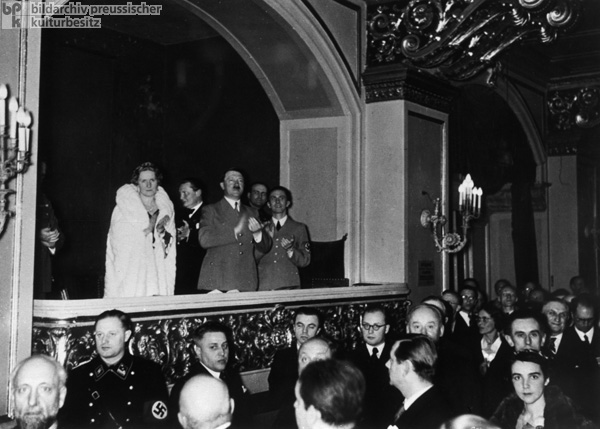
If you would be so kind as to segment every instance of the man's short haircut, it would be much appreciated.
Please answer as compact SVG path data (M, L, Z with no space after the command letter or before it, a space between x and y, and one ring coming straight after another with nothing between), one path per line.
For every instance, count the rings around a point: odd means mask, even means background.
M200 342L203 338L205 334L209 333L220 332L224 334L228 342L230 342L231 336L231 329L222 323L215 321L207 321L195 329L192 335L192 340L196 343Z
M321 328L323 324L321 312L317 309L318 308L313 307L304 306L297 309L293 319L295 324L298 315L315 316L317 317L319 326L317 327Z
M530 309L527 308L523 309L519 309L510 314L506 323L505 328L505 334L511 337L512 333L512 327L513 323L517 320L526 319L531 319L535 320L538 324L540 328L542 334L546 334L548 331L546 318L540 312Z
M130 317L125 313L119 310L115 309L110 309L112 310L107 310L102 313L95 318L94 329L95 330L97 325L99 321L108 318L115 318L119 319L123 327L127 331L133 331L133 324Z
M258 185L264 186L267 190L268 192L269 188L266 184L266 183L259 181L256 181L252 182L248 189L249 189L251 192L253 188Z
M451 305L447 301L443 300L440 296L434 295L430 295L421 300L421 303L428 304L428 303L425 301L433 301L439 304L439 307L433 304L429 304L433 306L438 308L442 313L444 319L448 318L453 313Z
M585 281L584 277L580 275L575 275L577 276L573 276L570 280L569 285L573 285L576 281L581 279L581 280Z
M196 191L201 190L204 194L204 186L201 180L197 178L193 177L187 177L183 179L182 179L180 183L180 186L188 182L193 191Z
M459 290L459 294L460 293L465 290L469 290L473 291L477 296L478 292L478 288L469 284L462 284ZM462 298L462 295L461 296Z
M511 282L509 280L505 279L498 279L494 284L494 290L498 295L500 290L504 285L509 284L510 286Z
M329 425L340 426L356 423L362 413L366 387L365 379L361 371L350 362L331 359L310 362L299 376L299 393L307 409L311 406L320 411L322 420Z
M393 356L398 363L409 360L412 363L415 373L421 378L432 383L435 373L435 369L438 357L436 348L434 342L427 336L419 334L408 334L406 338L399 340L398 345Z
M452 290L447 290L443 291L441 296L443 297L445 295L451 295L456 298L457 298L458 302L458 304L462 306L462 296L458 293Z
M10 391L13 392L16 388L16 380L19 373L23 366L27 363L33 360L42 360L48 363L54 367L58 382L59 388L65 387L67 379L67 373L63 366L57 361L49 356L41 354L34 354L18 363L11 373L10 378Z
M231 167L229 168L228 168L224 171L220 182L224 182L225 180L226 174L229 172L236 172L242 175L243 178L245 178L245 175L242 169L235 167Z
M511 371L512 373L512 365L517 361L534 363L539 365L541 370L543 374L546 379L551 376L550 371L551 369L549 364L549 360L543 355L537 351L527 349L516 353L512 356L510 360Z
M273 192L279 190L279 191L283 191L285 193L287 201L291 204L292 202L292 196L291 191L287 188L280 185L278 185L269 190L268 195L269 199Z
M468 286L474 288L474 290L478 290L480 287L479 281L477 279L470 277L472 278L465 278L462 282L462 286L461 284L460 290L464 289L463 288Z
M374 313L378 312L383 314L385 324L388 324L388 320L387 313L384 307L380 305L376 304L369 304L363 310L361 318L364 318L364 315L368 313Z
M499 290L500 293L505 289L509 288L513 290L516 294L517 290L517 288L513 285L509 283L502 285Z
M597 309L598 305L595 297L589 293L583 293L574 297L570 304L571 305L571 309L574 314L578 306L580 306L589 309L593 309L595 318L597 315Z
M424 303L422 303L410 308L407 314L406 319L407 323L410 321L413 314L417 310L425 308L430 310L434 312L435 316L440 324L440 326L444 326L444 316L441 310L438 308L432 305Z

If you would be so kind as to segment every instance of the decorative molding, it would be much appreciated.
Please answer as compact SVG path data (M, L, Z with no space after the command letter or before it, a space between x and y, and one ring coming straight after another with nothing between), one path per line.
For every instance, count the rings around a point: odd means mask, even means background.
M583 128L591 128L600 124L600 87L585 87L576 89L562 90L555 90L550 93L547 102L547 112L549 127L551 131L568 131L576 127Z
M366 89L366 103L396 100L405 100L443 112L448 112L457 90L446 83L426 74L411 69L391 67L365 73L363 78Z
M134 330L129 346L131 353L143 356L161 364L166 378L170 383L185 375L194 359L189 340L190 335L196 327L208 320L218 320L231 328L235 342L235 367L242 372L269 368L276 350L292 345L291 329L295 308L304 305L314 305L322 311L325 332L341 349L354 348L361 339L358 328L360 312L369 303L379 303L387 309L391 325L398 334L410 303L406 298L407 289L401 290L395 285L324 289L313 289L314 301L303 299L302 294L311 290L288 291L287 305L252 302L246 306L239 305L242 300L230 301L231 307L223 306L217 311L208 306L188 311L183 315L170 305L164 305L162 311L156 308L149 311L135 311ZM34 316L33 352L51 355L70 369L87 360L95 353L93 333L93 317L101 312L91 307L87 313L65 318L63 310L53 312L46 308L44 317ZM328 293L331 301L327 304L318 298ZM352 296L338 292L354 289ZM244 294L250 298L259 292ZM104 310L113 306L103 306Z
M570 29L578 18L581 0L525 0L503 1L433 0L388 1L367 8L367 67L374 67L389 64L399 64L415 67L449 80L460 81L471 79L487 69L494 69L499 55L508 48L526 38L530 40L537 39L544 43L554 41L560 33Z

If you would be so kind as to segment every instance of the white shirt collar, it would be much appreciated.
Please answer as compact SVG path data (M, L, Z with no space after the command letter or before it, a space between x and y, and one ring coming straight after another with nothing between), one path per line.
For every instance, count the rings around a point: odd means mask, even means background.
M408 410L411 405L420 397L430 389L433 387L433 384L419 391L408 398L407 397L404 401L404 410Z
M212 370L206 366L201 362L200 362L203 367L215 378L220 379L220 372L217 372Z
M226 196L224 196L225 200L229 203L232 208L235 209L235 204L238 203L238 207L240 208L241 211L241 201L239 200L234 200Z
M373 349L376 347L378 350L378 357L381 358L381 356L382 352L385 347L385 342L382 343L378 345L370 345L366 343L365 344L367 348L369 355L372 355Z
M193 216L195 213L201 206L203 202L201 202L190 209L193 210L190 212L189 217Z
M278 221L279 222L281 226L285 226L284 225L287 220L288 216L286 215L280 219L278 219L272 218L273 225L276 225Z
M581 341L584 341L584 335L586 335L588 339L588 340L591 344L594 334L594 328L592 327L588 332L584 332L579 330L580 329L575 328L575 331L579 337Z

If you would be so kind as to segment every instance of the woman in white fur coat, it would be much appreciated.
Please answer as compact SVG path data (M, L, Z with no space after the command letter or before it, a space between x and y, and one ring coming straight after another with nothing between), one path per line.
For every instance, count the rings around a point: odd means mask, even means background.
M113 211L107 241L104 298L164 295L173 295L176 269L176 247L174 241L176 234L174 219L174 207L166 192L160 185L163 176L154 164L146 161L135 169L130 183L119 188L116 195L116 206Z

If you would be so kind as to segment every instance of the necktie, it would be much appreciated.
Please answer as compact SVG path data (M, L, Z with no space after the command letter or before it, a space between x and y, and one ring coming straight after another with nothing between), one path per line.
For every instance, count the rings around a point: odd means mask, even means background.
M397 421L400 417L405 411L404 403L402 406L395 415L394 421Z
M281 225L279 221L277 221L276 225L276 229L278 232L281 228Z
M238 213L239 211L239 202L235 202L235 209Z
M590 344L589 340L586 334L584 334L583 339L584 337L584 341L587 345L591 345Z
M550 349L552 353L552 354L556 354L556 339L555 337L551 337L550 340Z
M372 361L377 361L378 359L378 348L376 347L374 347L372 351L371 358Z

